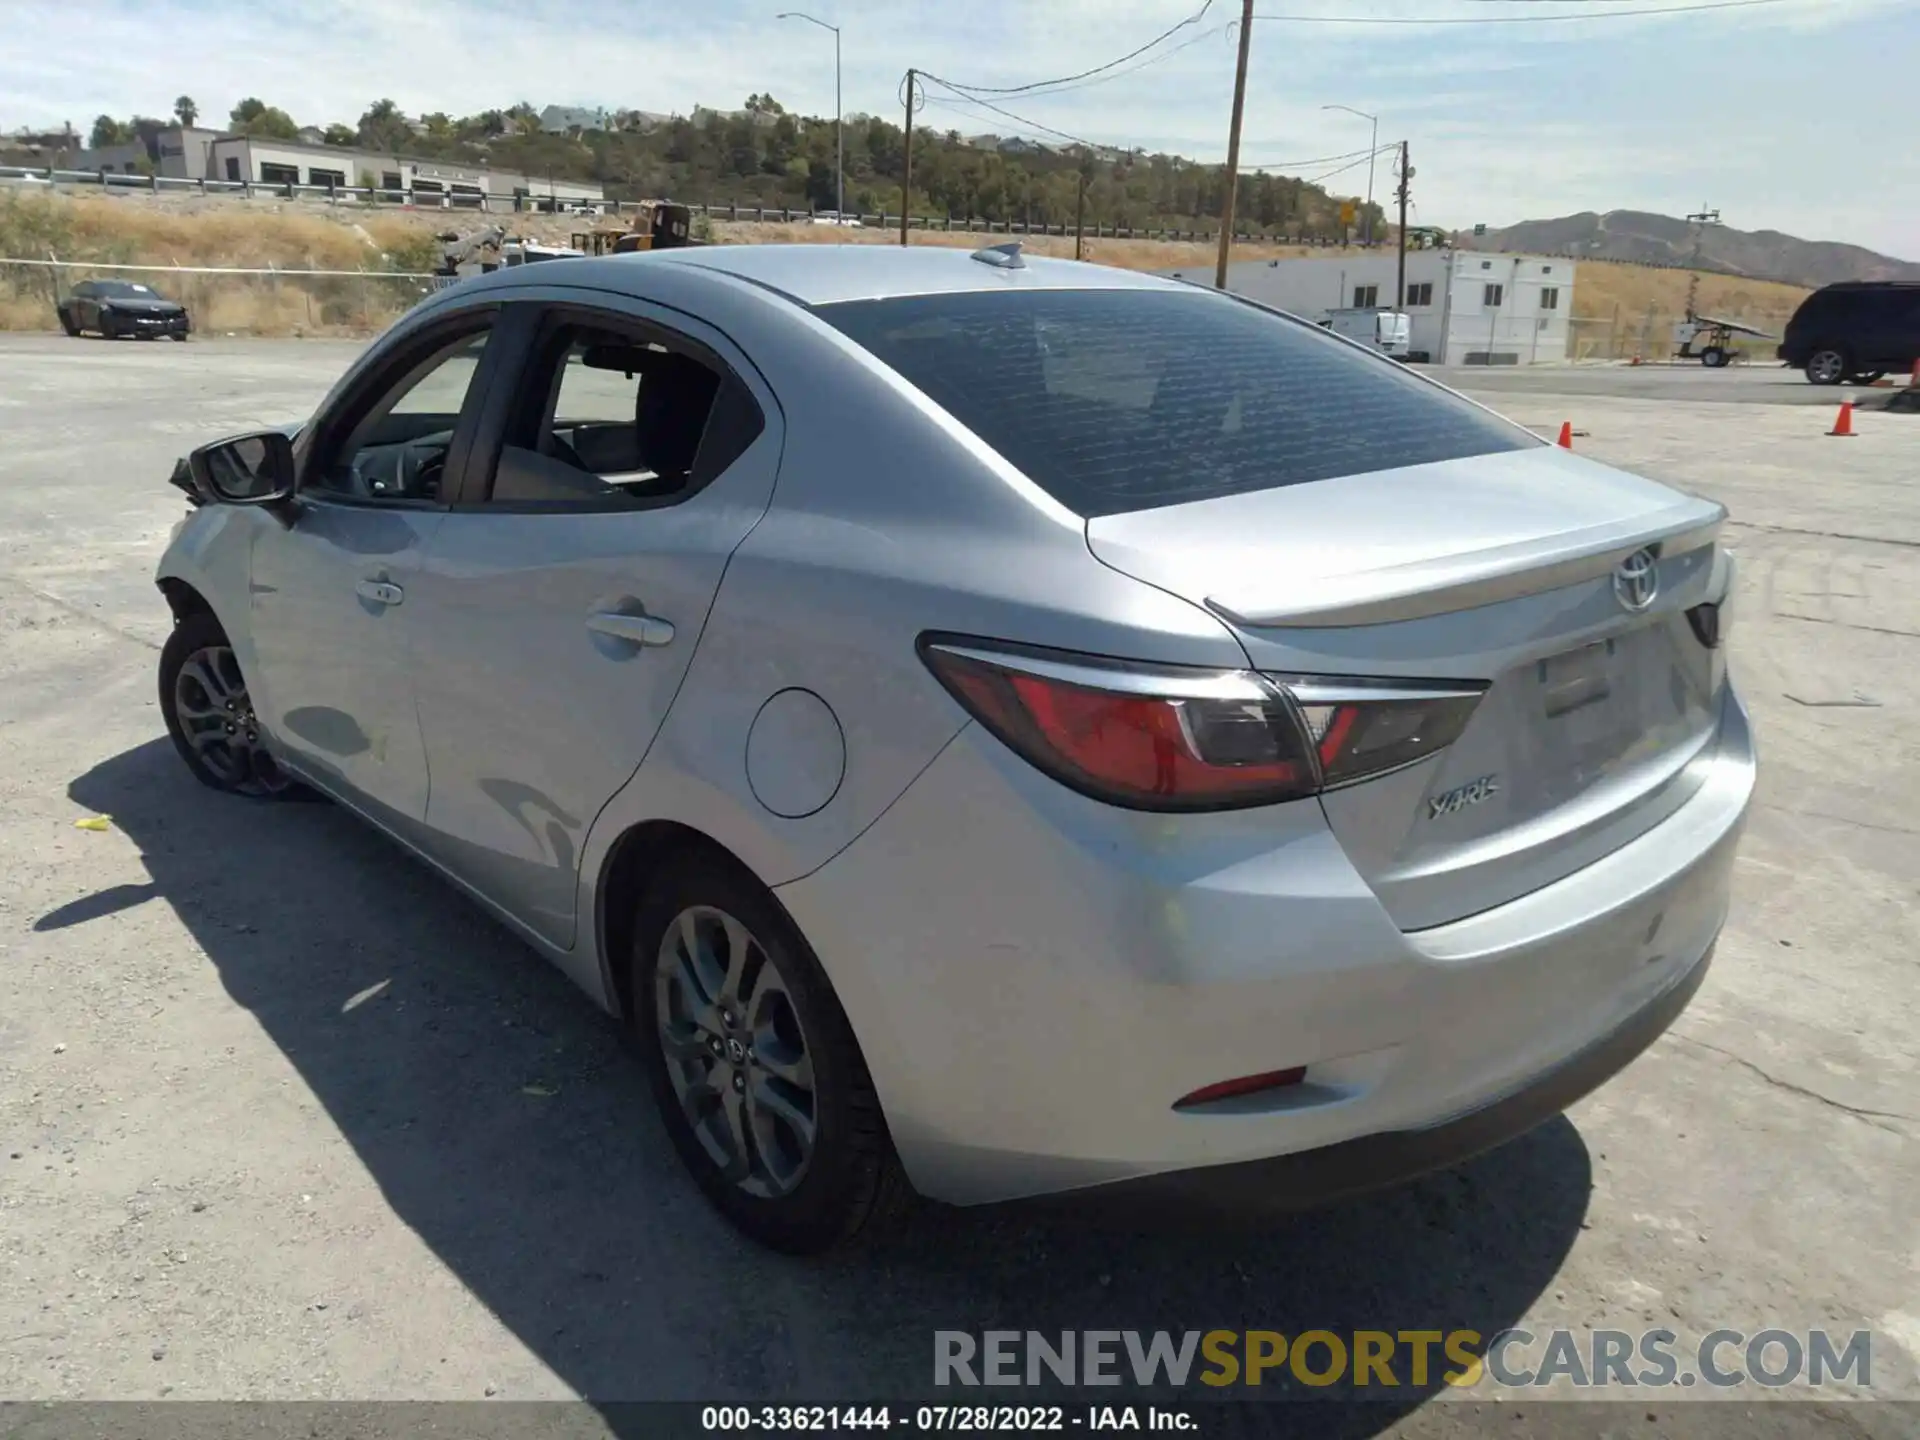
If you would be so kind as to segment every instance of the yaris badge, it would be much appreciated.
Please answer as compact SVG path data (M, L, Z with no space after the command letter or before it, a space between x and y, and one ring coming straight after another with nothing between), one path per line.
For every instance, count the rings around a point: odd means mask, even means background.
M1437 819L1483 802L1499 792L1497 775L1484 776L1429 799L1430 819Z

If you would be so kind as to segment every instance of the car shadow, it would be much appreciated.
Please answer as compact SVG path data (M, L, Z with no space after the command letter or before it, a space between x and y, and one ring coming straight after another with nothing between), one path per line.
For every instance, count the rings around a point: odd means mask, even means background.
M762 1252L719 1221L681 1169L618 1027L456 891L336 807L261 804L216 795L194 784L163 739L110 758L71 783L69 795L138 843L152 882L70 902L42 919L42 927L74 926L156 896L176 910L234 998L281 1048L405 1223L543 1364L626 1434L647 1430L625 1400L868 1401L932 1395L935 1330L1198 1330L1454 1330L1490 1335L1518 1319L1555 1274L1585 1217L1592 1171L1583 1141L1563 1117L1457 1170L1244 1234L1127 1233L1060 1218L927 1206L895 1237L815 1261ZM1371 1435L1440 1390L1437 1363L1429 1385L1401 1384L1387 1403L1287 1406L1315 1436ZM951 1399L1019 1400L1023 1392L977 1391ZM1241 1399L1285 1395L1273 1375ZM1130 1399L1110 1389L1075 1399Z

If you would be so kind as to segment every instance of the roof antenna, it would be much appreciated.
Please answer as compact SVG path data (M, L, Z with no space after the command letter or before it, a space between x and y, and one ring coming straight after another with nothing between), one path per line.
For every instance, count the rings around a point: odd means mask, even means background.
M1023 259L1021 242L1010 243L982 248L972 253L970 258L975 261L999 268L1010 269L1020 269L1027 268Z

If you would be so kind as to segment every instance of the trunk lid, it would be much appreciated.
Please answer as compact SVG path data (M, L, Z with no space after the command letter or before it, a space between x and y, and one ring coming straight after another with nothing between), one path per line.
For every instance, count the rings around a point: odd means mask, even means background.
M1718 505L1546 446L1307 483L1089 520L1087 541L1096 557L1122 572L1206 606L1234 629L1255 668L1276 675L1480 681L1488 690L1455 744L1405 769L1325 793L1321 803L1343 847L1402 929L1425 929L1497 906L1590 864L1673 813L1702 781L1719 731L1725 653L1700 643L1685 612L1718 596L1727 574L1714 540L1725 511ZM1618 567L1645 549L1650 566L1617 576Z

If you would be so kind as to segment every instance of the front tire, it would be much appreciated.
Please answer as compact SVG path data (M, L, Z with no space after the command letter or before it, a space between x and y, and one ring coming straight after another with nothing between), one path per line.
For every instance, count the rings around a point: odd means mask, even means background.
M673 862L649 885L638 907L630 974L634 1030L664 1123L678 1153L710 1201L743 1233L774 1249L793 1254L818 1253L898 1216L911 1194L895 1156L875 1089L847 1018L804 938L771 893L735 863L722 857L697 855Z
M295 798L301 788L277 764L268 750L229 640L212 614L200 611L177 623L163 648L159 669L159 701L166 727L179 755L198 781L216 790L261 799Z
M1849 372L1848 360L1844 353L1836 349L1820 349L1809 356L1805 368L1806 379L1811 383L1818 385L1837 385L1843 383Z
M1718 346L1710 346L1702 352L1701 357L1703 365L1708 368L1724 368L1729 362L1730 357L1727 350Z

